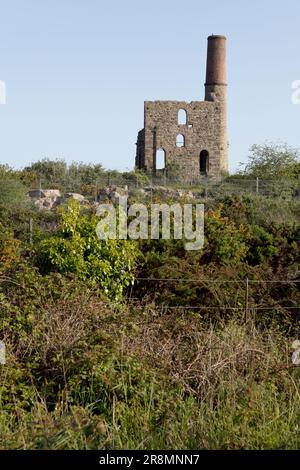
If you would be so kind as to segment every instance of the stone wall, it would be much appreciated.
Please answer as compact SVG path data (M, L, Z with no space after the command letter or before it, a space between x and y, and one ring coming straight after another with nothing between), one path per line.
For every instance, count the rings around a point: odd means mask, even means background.
M200 152L206 150L210 156L207 169L207 175L219 178L222 171L226 171L227 155L226 116L225 102L219 101L216 96L211 96L211 101L195 101L190 103L179 101L146 101L144 105L144 129L139 133L137 145L137 153L136 164L138 168L143 168L147 171L156 171L156 150L164 149L166 157L166 166L174 162L179 169L182 178L187 180L197 178L200 173ZM186 124L182 125L178 124L178 111L183 108L187 114ZM182 147L176 147L176 139L179 134L183 134L186 144Z

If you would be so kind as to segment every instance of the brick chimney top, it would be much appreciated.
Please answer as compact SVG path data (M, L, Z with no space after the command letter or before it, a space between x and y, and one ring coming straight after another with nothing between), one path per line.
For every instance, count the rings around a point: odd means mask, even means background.
M226 37L221 35L212 35L208 37L207 59L206 76L206 81L205 85L211 86L212 85L227 85L226 78Z

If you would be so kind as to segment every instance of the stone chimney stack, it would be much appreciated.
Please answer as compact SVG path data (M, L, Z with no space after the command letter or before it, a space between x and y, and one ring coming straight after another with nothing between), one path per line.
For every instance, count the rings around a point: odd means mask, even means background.
M218 164L222 174L228 172L228 153L227 149L228 145L227 136L227 91L226 68L226 37L219 35L213 35L208 37L207 59L205 90L205 101L214 102L218 110L219 116L218 132L216 137L218 144L220 160Z
M218 35L213 35L208 37L207 59L206 76L206 81L205 86L223 85L227 85L226 78L226 37Z

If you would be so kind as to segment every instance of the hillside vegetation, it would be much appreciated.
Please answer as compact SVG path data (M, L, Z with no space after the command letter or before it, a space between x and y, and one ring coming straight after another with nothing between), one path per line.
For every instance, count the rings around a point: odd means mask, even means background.
M265 179L271 179L265 162L280 154L287 173L279 175L289 182L290 191L274 195L270 197L257 194L224 194L218 189L213 196L192 200L205 204L205 244L200 251L185 251L183 240L98 240L96 233L97 218L93 195L99 188L93 182L112 177L101 166L78 164L68 167L61 161L41 161L21 171L16 171L4 166L0 168L0 340L6 344L6 365L0 365L0 449L300 449L300 369L291 361L293 341L299 338L300 298L299 266L300 252L300 199L294 189L299 185L298 156L288 152L289 161L281 148L270 146L252 150L253 163L235 178L255 178L260 160L265 167ZM39 211L25 194L43 177L49 188L69 189L69 185L61 178L62 174L76 182L79 191L90 199L90 204L82 206L74 200L51 211ZM118 174L114 177L139 182L140 186L149 184L148 176L138 173ZM132 191L129 201L140 201L140 193ZM169 202L167 197L154 196L152 202ZM151 200L144 197L143 201L150 206Z

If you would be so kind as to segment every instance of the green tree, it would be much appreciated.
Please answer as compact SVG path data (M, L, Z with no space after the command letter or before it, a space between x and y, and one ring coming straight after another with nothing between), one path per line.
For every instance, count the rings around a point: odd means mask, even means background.
M82 162L73 162L68 169L68 174L70 181L74 181L81 185L87 185L94 184L98 179L102 180L105 175L105 171L100 163L98 164L86 164Z
M28 179L28 174L32 174L37 180L41 179L43 185L47 184L56 183L64 183L66 178L68 169L66 163L63 159L59 159L53 160L46 158L33 163L29 166L24 168L23 173Z
M285 143L267 143L259 145L255 144L250 149L250 154L248 160L241 174L252 177L257 177L263 179L293 179L299 177L300 173L300 160L299 162L300 153L299 149L294 148Z

